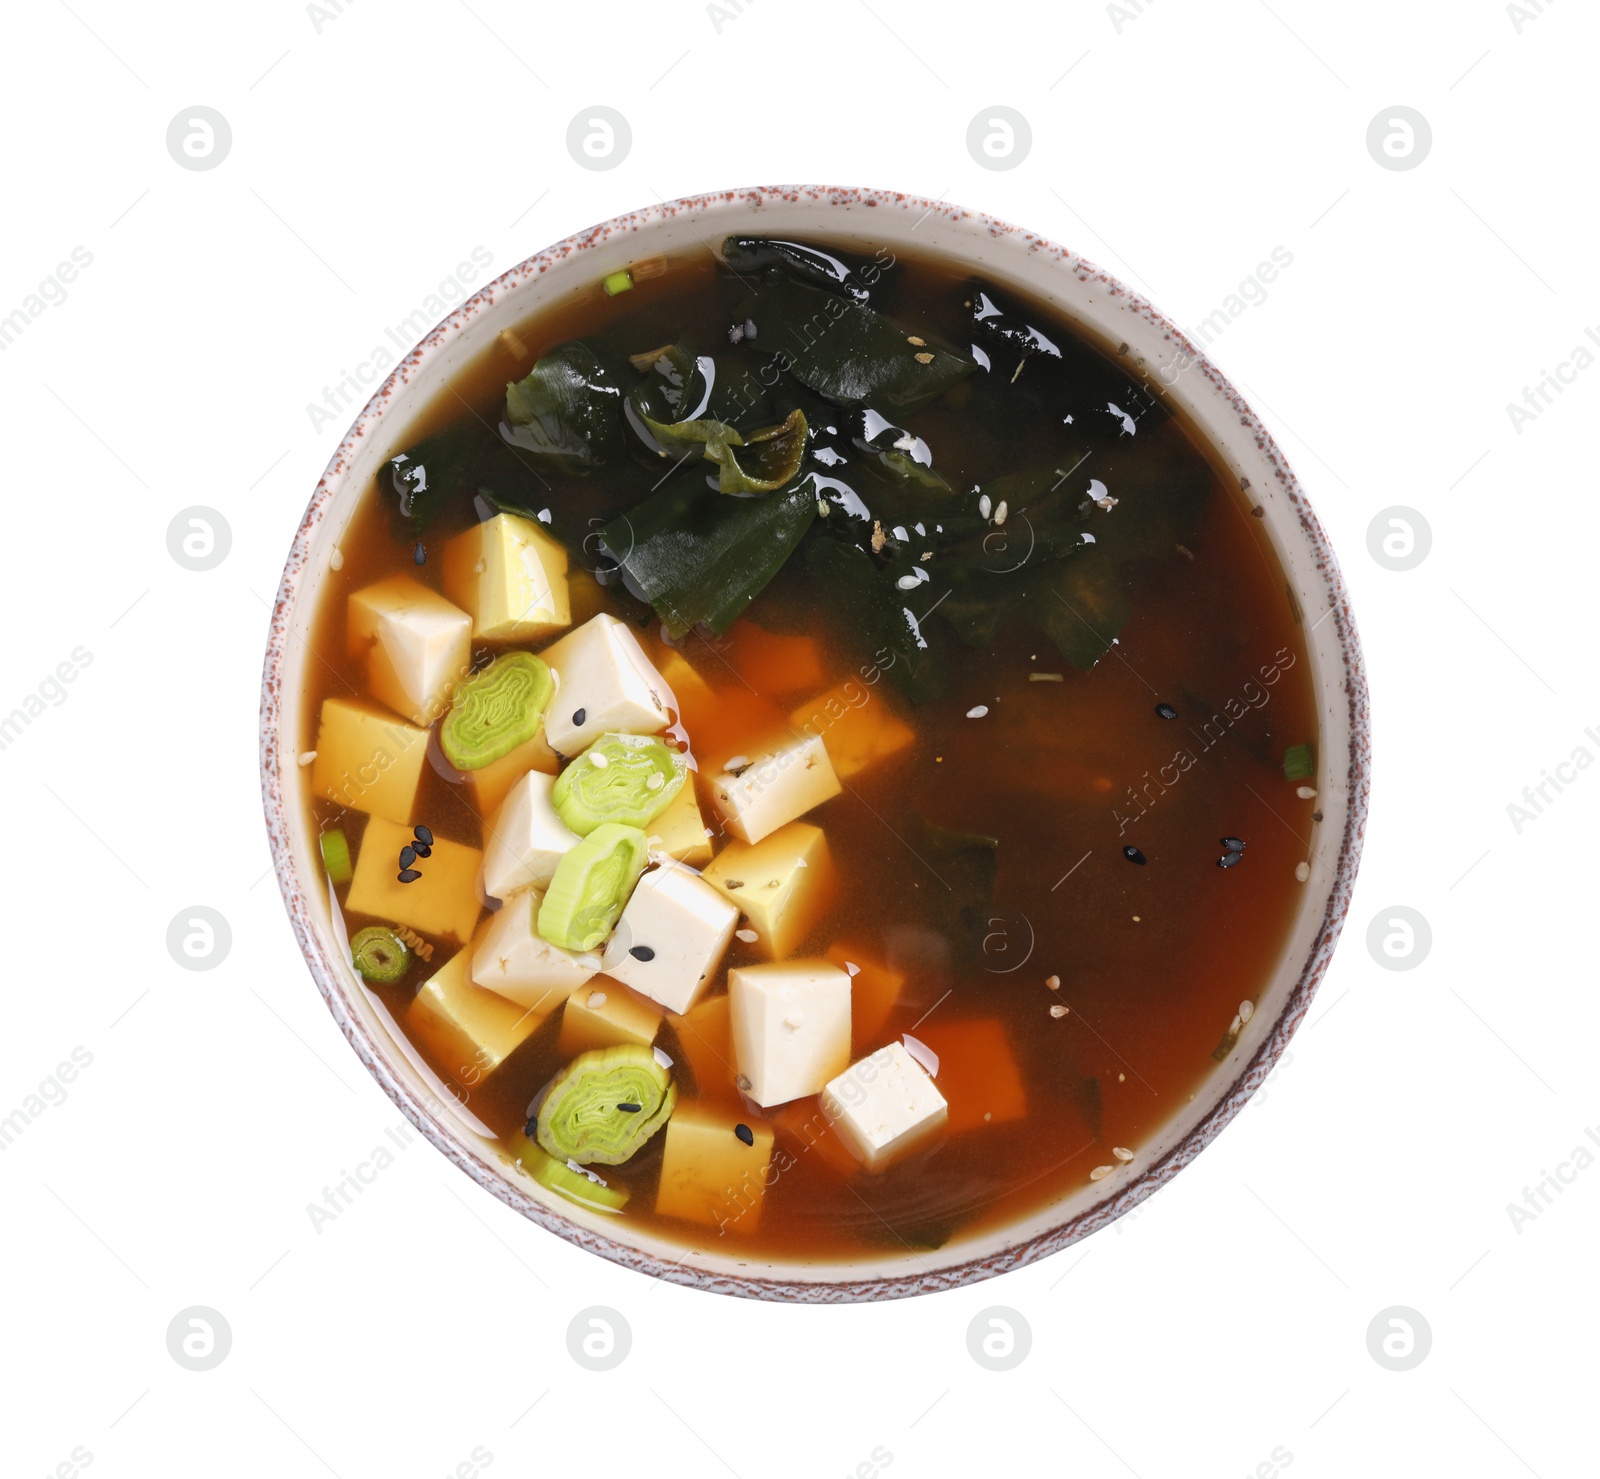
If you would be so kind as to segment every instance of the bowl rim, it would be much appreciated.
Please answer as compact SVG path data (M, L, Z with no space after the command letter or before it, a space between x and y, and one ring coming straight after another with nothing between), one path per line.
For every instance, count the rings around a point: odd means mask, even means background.
M955 1288L1036 1262L1103 1228L1159 1190L1215 1139L1269 1074L1309 1009L1347 918L1362 848L1370 784L1370 716L1364 662L1350 599L1330 542L1295 475L1272 436L1239 392L1182 330L1141 295L1069 248L982 212L894 190L783 184L719 191L662 202L593 225L525 258L459 304L398 361L345 433L321 477L298 526L271 614L262 680L259 749L265 817L275 873L297 942L330 1013L363 1064L405 1116L436 1148L484 1189L538 1225L587 1251L651 1277L714 1292L785 1302L834 1303L897 1298ZM320 902L306 886L295 865L292 830L300 799L283 781L278 733L295 603L309 571L312 542L353 459L397 394L443 352L472 319L505 294L585 248L686 213L746 206L753 214L769 201L852 207L890 207L975 225L995 237L1012 237L1086 281L1090 280L1164 337L1231 407L1272 471L1293 512L1328 603L1342 664L1327 673L1330 682L1341 676L1349 735L1345 822L1325 907L1303 964L1273 1025L1208 1112L1160 1156L1101 1201L1014 1244L934 1269L823 1279L718 1272L693 1265L694 1248L675 1261L586 1227L525 1193L437 1116L371 1033L314 923ZM824 210L818 230L829 229Z

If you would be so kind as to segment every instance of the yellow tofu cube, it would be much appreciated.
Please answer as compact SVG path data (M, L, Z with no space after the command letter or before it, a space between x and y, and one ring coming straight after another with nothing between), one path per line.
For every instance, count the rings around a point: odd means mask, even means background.
M677 1038L677 1048L693 1076L695 1100L703 1103L718 1102L734 1109L742 1107L736 1084L737 1070L734 1063L729 998L724 994L700 1002L684 1015L672 1015L668 1018Z
M431 725L448 707L453 690L471 670L471 617L409 575L396 575L354 593L349 598L346 633L348 654L365 662L371 696L423 727Z
M482 910L477 883L482 854L476 849L435 836L430 857L418 860L414 866L421 876L409 884L398 881L400 850L413 842L411 828L375 816L370 819L362 836L345 907L348 912L370 916L386 922L406 925L420 933L455 944L464 944L471 938Z
M790 715L791 724L803 734L821 737L838 778L843 782L913 745L916 733L893 712L881 692L851 679L795 708Z
M823 831L808 823L792 822L755 845L735 841L722 851L704 871L702 877L737 905L758 937L754 948L769 959L780 960L789 957L812 933L836 895L837 879Z
M571 620L567 575L567 551L534 521L503 512L449 540L443 550L443 585L448 598L472 616L474 637L489 642L535 641L567 628Z
M424 985L403 1017L405 1029L443 1071L468 1090L479 1084L539 1027L542 1017L472 983L468 974L471 950L462 948Z
M532 770L553 776L559 772L560 758L547 742L542 727L538 733L499 760L477 770L465 773L466 783L470 791L472 808L482 820L492 817L516 783Z
M752 1233L758 1226L764 1192L769 1182L775 1134L771 1126L758 1121L748 1125L754 1142L747 1146L735 1132L738 1114L680 1101L667 1127L656 1205L659 1215L690 1220L715 1227L719 1233Z
M852 976L852 1039L857 1053L865 1053L880 1045L881 1032L898 1002L906 979L903 973L892 969L873 955L845 942L835 941L824 954L831 963L846 970Z
M615 980L601 976L575 991L567 1000L564 1010L558 1049L560 1054L570 1057L589 1050L627 1043L649 1046L654 1043L663 1015L662 1008Z
M656 662L657 671L672 690L678 718L688 731L692 742L701 721L708 720L716 710L718 699L709 684L680 651L662 645L659 650L661 654Z
M708 778L709 795L729 834L754 844L842 791L823 741L819 737L790 734L747 754L737 772L725 770Z
M364 701L333 697L322 702L311 782L315 793L335 803L401 824L410 823L428 746L428 731L405 723L386 710Z
M713 849L696 796L693 779L691 775L667 808L645 827L652 848L692 867L702 868L712 860Z

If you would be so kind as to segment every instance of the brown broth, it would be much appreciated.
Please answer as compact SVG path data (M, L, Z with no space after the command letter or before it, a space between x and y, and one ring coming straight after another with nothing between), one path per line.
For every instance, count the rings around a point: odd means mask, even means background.
M1202 1087L1241 1002L1254 999L1275 968L1299 902L1310 809L1282 774L1284 747L1317 738L1312 678L1298 616L1260 522L1209 452L1173 419L1163 434L1187 438L1187 456L1208 470L1212 488L1190 543L1138 567L1130 616L1113 651L1088 674L1071 669L1042 634L1014 624L982 650L947 643L948 696L915 705L860 676L871 659L825 609L808 610L792 569L756 598L745 619L809 631L823 646L830 685L850 676L916 728L915 745L860 776L806 819L824 828L842 882L833 912L798 955L818 954L835 939L916 967L874 1048L916 1027L955 1070L962 1023L988 1018L1001 1023L1025 1085L1026 1116L966 1129L880 1174L844 1174L787 1127L756 1230L728 1234L650 1211L664 1135L606 1177L633 1192L624 1216L689 1245L807 1260L905 1252L1013 1220L1081 1186L1123 1146L1136 1152ZM504 384L563 339L618 337L641 350L687 335L705 345L725 344L731 307L743 293L705 252L613 299L596 292L542 313L469 367L389 452L472 413L497 424ZM437 586L438 561L415 567L410 540L395 537L386 503L370 493L342 539L343 568L328 575L312 634L303 750L312 747L322 699L363 691L361 667L343 655L346 597L399 570ZM932 443L936 467L957 489L1057 453L1060 419L1032 413L998 419L983 387L965 385L903 421ZM945 885L938 867L908 844L918 812L942 826L998 837L998 887L977 954L942 962L925 937ZM487 1080L460 1094L510 1145L535 1094L557 1069L558 1011ZM905 326L965 346L954 315L969 274L933 257L912 257L876 304ZM415 816L441 837L479 846L483 828L464 791L427 766ZM653 634L640 603L598 584L573 560L574 625L604 608ZM1045 305L1007 294L1064 347L1117 371L1115 354L1089 344ZM731 686L723 642L691 635L681 649L716 689ZM318 827L342 826L356 852L365 817L310 796L305 804ZM445 945L397 986L377 988L397 1015L450 950ZM476 518L468 498L456 499L424 537L429 551ZM1242 865L1218 868L1223 835L1246 839ZM1159 388L1132 379L1128 407L1160 402ZM766 1116L789 1125L817 1110L814 1099ZM757 959L736 939L724 968ZM1016 360L990 349L996 384ZM682 1062L670 1021L657 1041ZM740 736L693 734L697 750ZM1178 707L1178 720L1157 717L1158 700ZM906 949L910 930L923 930L923 948ZM1143 867L1123 857L1124 845L1142 850ZM1137 433L1122 456L1140 456Z

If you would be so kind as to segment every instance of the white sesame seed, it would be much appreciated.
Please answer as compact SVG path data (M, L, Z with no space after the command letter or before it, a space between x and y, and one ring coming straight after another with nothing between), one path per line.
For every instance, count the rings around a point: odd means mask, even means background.
M783 1025L791 1031L799 1029L805 1022L804 1012L796 1010L785 1017Z
M1125 1073L1120 1073L1119 1071L1118 1080L1119 1083L1124 1082L1126 1077Z
M906 575L897 579L896 584L899 589L908 591L916 588L920 582L917 576L913 575Z
M607 999L606 994L602 991L597 990L590 993L587 999L586 1005L594 1010L604 1006Z
M331 552L329 562L331 569L335 571L342 569L344 562L343 552L339 547L335 546Z
M658 1065L665 1069L670 1069L674 1063L673 1058L658 1046L652 1049L654 1058Z
M609 763L608 758L602 753L595 751L590 751L588 757L589 761L594 768L599 769L607 768Z
M1310 865L1303 861L1296 865L1295 876L1297 880L1303 883L1307 882L1310 877Z
M995 510L994 517L994 522L998 527L1005 524L1008 512L1008 506L1006 501L1002 500Z
M1238 1014L1241 1024L1249 1022L1253 1016L1254 1010L1254 1003L1247 1000L1240 1003Z
M1058 1003L1050 1006L1049 1013L1052 1018L1060 1019L1068 1015L1069 1009L1064 1005Z
M989 518L992 507L991 501L988 495L981 495L979 502L979 508L980 516L985 519Z
M754 930L750 929L740 929L736 931L737 938L747 943L755 943L759 938L758 933Z
M1316 789L1310 786L1302 785L1297 790L1297 796L1302 799L1314 799L1318 794Z
M741 754L730 757L725 763L724 770L730 773L735 773L748 767L750 762L747 756Z
M970 719L978 719L986 716L989 711L987 705L978 705L968 710L966 716Z
M1241 1029L1242 1025L1241 1019L1237 1014L1231 1021L1228 1030L1228 1036L1237 1036Z
M302 767L310 765L317 759L317 751L313 749L302 753L298 757L298 764Z
M1059 990L1061 983L1060 975L1052 975L1047 978L1045 983L1050 990Z
M858 974L861 968L853 962L846 961L843 966L852 978Z
M1090 1181L1099 1181L1112 1174L1114 1167L1110 1165L1102 1165L1094 1168L1090 1173Z
M648 778L646 784L648 790L652 791L657 791L663 788L665 784L665 778L658 772L654 772Z
M1118 1146L1112 1146L1112 1153L1119 1161L1128 1162L1134 1160L1134 1153L1130 1150L1124 1147Z

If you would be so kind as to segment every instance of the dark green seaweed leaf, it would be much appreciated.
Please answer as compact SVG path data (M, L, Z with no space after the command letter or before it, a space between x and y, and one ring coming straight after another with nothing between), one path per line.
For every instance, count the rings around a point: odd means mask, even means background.
M992 922L998 867L998 838L948 829L919 814L913 818L907 841L945 886L945 890L929 889L928 898L948 933L973 958L979 957Z
M507 385L503 438L559 471L586 472L620 456L624 446L621 388L588 345L572 340L543 355L524 379Z
M927 343L911 343L912 337L882 314L822 290L789 280L767 283L736 309L736 316L757 328L755 348L777 355L781 363L796 379L828 400L850 408L873 403L907 411L929 403L974 370L974 360Z
M749 237L730 236L722 242L721 255L730 269L739 274L754 273L775 266L818 287L839 289L857 303L865 304L870 299L871 287L895 266L891 253L885 262L886 249L881 249L876 258L852 263L820 248L799 242Z
M705 479L698 472L677 479L600 530L603 547L620 568L631 589L650 604L675 638L702 622L722 634L783 565L817 516L817 495L808 477L764 497L725 497L707 487Z

